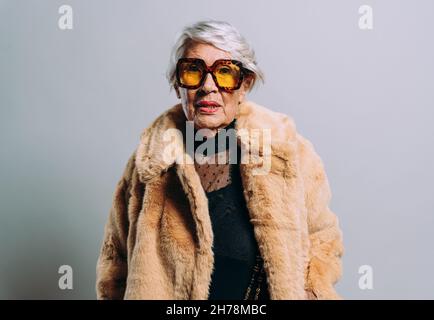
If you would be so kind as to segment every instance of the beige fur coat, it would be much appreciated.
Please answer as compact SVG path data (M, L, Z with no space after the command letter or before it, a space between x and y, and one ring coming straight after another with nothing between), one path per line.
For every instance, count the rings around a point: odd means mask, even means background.
M167 143L162 140L165 129L185 127L186 118L179 103L165 112L143 131L139 146L132 155L116 188L97 265L97 280L96 287L98 299L207 299L213 266L213 234L208 209L207 198L193 164L177 162L177 153L171 159L163 158L163 149ZM244 193L254 231L264 263L271 299L340 299L333 286L341 276L342 237L337 218L329 207L331 193L322 162L309 141L297 133L293 120L286 115L272 111L251 101L241 103L235 129L271 129L271 167L267 175L253 174L256 164L240 164L240 169Z

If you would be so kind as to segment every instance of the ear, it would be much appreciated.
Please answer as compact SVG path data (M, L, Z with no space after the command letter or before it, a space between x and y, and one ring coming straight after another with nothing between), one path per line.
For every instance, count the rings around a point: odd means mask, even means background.
M243 79L242 87L241 85L241 91L239 96L240 102L243 101L246 95L250 89L253 83L253 77L249 75Z
M179 88L175 83L174 88L176 92L177 98L180 99L181 99L180 90L179 92Z
M243 86L245 91L248 92L251 88L251 87L253 84L254 76L250 74L247 74L244 79L243 82Z

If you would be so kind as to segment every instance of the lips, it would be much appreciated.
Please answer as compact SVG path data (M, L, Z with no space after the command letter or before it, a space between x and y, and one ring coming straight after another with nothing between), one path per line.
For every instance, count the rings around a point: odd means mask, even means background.
M220 106L221 105L216 102L203 100L196 103L196 107L198 107L200 111L200 112L204 113L211 114L216 112Z

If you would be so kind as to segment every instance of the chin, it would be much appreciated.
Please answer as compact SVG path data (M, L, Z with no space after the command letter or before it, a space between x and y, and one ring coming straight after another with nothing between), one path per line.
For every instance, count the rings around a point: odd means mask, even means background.
M197 117L197 118L196 124L202 129L213 129L221 126L222 125L222 121L219 119L208 119L211 117L209 116L205 116L206 117L210 117L206 119L204 119L204 116L201 116Z

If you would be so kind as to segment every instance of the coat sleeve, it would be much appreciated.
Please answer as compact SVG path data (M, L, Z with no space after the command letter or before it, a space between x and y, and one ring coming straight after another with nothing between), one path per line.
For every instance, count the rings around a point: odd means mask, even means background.
M341 259L344 250L343 246L342 235L337 216L333 213L329 207L331 197L331 193L328 181L322 161L315 151L311 143L306 139L300 137L300 146L301 164L305 182L305 196L307 211L307 219L310 244L309 261L306 273L306 290L309 298L320 299L341 299L334 289L334 284L340 279L342 272L342 264Z
M105 226L103 242L101 247L96 269L96 285L97 299L105 300L118 299L123 299L126 286L126 280L128 271L127 262L127 241L129 224L128 215L128 209L129 193L131 178L134 166L135 153L130 158L122 176L118 182L113 197L108 219Z

